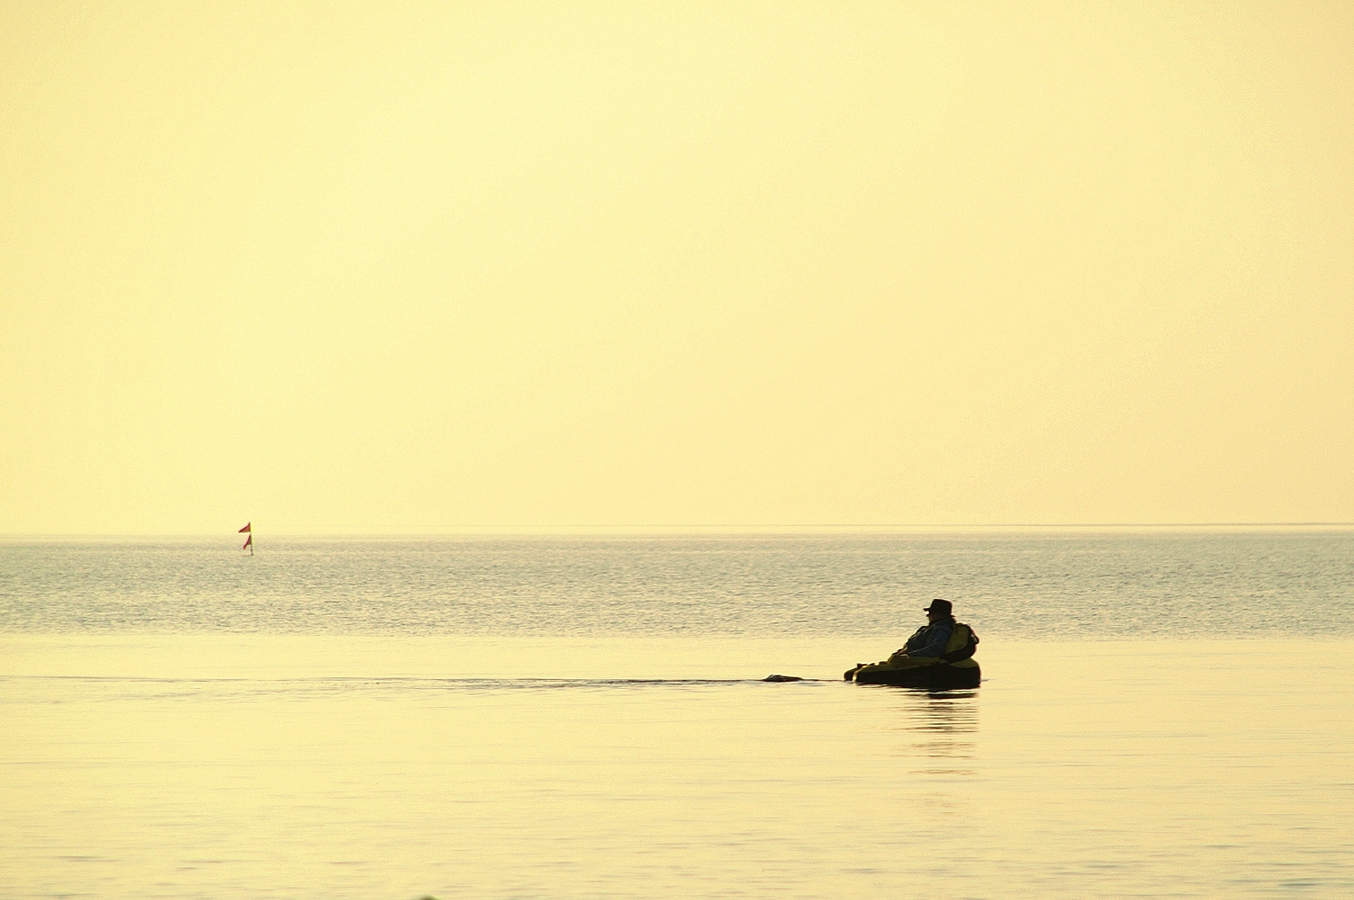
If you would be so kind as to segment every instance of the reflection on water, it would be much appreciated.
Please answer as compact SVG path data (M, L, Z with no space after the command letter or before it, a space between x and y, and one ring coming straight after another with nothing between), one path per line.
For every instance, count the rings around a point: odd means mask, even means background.
M908 770L916 774L943 775L972 775L977 773L972 763L977 757L978 707L978 690L935 692L906 688L881 687L877 689L892 692L897 699L891 702L899 717L894 728L900 739L893 755L908 760L927 764Z
M835 677L786 683L760 682L766 671L835 672L849 655L836 646L763 646L734 667L731 648L693 640L657 645L558 640L539 646L391 640L352 644L303 638L207 640L146 636L78 640L0 639L0 896L7 898L436 898L771 897L911 896L922 883L964 897L1345 897L1354 895L1354 840L1347 826L1354 806L1354 682L1348 644L1228 644L1100 644L983 646L985 681L979 690L938 693L844 683ZM1309 659L1303 670L1269 665L1275 657Z

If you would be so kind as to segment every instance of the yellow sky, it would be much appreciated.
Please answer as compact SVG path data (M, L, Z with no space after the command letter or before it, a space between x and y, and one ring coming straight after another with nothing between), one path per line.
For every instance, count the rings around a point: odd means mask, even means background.
M15 533L217 532L252 521L274 531L406 531L496 527L819 524L1354 521L1354 5L1342 3L1005 3L411 4L192 3L0 4L0 531Z

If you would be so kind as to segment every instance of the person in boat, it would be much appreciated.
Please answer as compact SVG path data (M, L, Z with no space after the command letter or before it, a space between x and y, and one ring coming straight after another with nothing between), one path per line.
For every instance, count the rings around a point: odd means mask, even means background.
M971 661L979 639L970 626L957 622L952 613L952 605L944 599L936 599L924 610L928 616L928 624L918 629L908 640L905 646L880 663L859 663L844 673L844 680L865 684L887 684L917 687L946 688L979 685L982 674L975 661Z
M901 657L939 657L943 655L957 622L952 613L952 603L943 599L934 599L929 607L924 609L928 616L928 624L917 629L907 641L904 647L894 653L890 659L897 659Z

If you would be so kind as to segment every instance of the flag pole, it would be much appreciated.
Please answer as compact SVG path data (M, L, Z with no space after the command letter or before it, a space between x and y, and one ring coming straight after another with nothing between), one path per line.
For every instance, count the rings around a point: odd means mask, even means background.
M251 557L254 555L254 551L252 539L252 520L239 530L238 533L246 533L247 537L242 549L249 549Z

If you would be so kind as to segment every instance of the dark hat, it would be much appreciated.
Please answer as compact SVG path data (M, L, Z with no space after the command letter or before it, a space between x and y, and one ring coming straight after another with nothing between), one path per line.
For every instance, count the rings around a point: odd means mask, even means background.
M936 598L932 601L931 605L923 610L928 613L936 612L947 616L952 615L952 604L948 601Z

